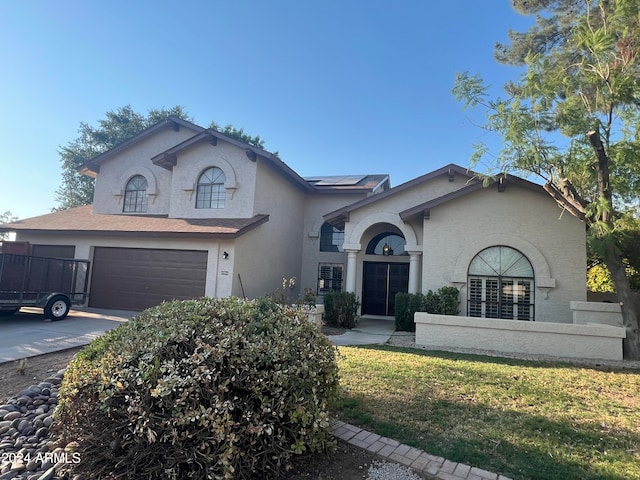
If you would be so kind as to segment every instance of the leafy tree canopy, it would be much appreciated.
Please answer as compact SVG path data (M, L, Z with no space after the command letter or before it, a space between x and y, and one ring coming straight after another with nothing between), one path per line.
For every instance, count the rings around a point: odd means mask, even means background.
M518 80L505 85L506 98L491 99L480 75L458 74L453 93L465 106L482 108L486 114L485 128L502 138L502 149L490 158L487 145L478 144L472 162L488 162L493 171L537 176L543 180L545 189L561 207L588 225L590 248L607 266L615 283L618 296L623 304L623 318L627 327L625 353L631 358L640 358L640 339L638 331L638 312L629 306L634 305L623 259L629 257L619 219L627 212L636 210L640 196L640 34L640 2L636 0L513 0L512 4L521 13L535 17L535 24L526 32L510 32L510 44L497 44L495 54L498 61L522 67L523 71Z
M169 116L173 115L188 121L193 121L182 106L149 110L146 115L134 111L130 104L115 110L106 112L105 118L98 121L96 127L81 121L78 137L59 150L60 159L62 166L62 184L56 192L56 200L59 204L56 210L62 210L92 203L95 179L79 174L78 168L96 156L116 146ZM237 129L229 124L222 129L213 121L209 128L214 128L222 133L231 137L262 149L265 143L258 136L253 137L245 133L243 129Z
M11 211L4 211L6 212L0 214L0 224L9 223L10 223L14 222L18 220L18 217L14 216ZM5 240L9 237L7 233L1 233L0 231L0 241Z

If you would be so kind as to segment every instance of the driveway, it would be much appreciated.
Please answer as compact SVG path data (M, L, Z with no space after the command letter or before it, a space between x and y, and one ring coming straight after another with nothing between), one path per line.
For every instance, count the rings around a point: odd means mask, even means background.
M138 312L85 308L73 309L65 319L55 322L45 321L41 309L31 308L22 308L18 313L9 317L0 317L0 363L85 345L101 335L125 322Z

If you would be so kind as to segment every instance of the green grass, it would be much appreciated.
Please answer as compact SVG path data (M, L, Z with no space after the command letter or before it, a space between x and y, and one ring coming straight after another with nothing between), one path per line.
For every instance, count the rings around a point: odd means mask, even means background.
M386 347L342 348L339 363L343 393L336 410L339 419L454 461L472 465L519 480L623 480L640 479L640 371L608 371L559 363L532 362L479 356Z

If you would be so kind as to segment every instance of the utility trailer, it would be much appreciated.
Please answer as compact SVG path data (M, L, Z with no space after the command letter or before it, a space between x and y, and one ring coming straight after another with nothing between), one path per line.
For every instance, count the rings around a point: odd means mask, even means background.
M67 315L72 305L82 305L86 304L90 262L86 260L81 260L58 258L42 257L9 253L0 253L0 316L9 316L14 314L22 307L37 307L42 308L46 319L55 320L63 320Z

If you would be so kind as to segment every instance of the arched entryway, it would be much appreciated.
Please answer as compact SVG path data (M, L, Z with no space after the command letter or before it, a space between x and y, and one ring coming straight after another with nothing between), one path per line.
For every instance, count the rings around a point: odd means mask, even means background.
M408 255L405 250L406 241L402 235L394 232L386 231L374 236L368 243L365 253L365 260L363 264L362 314L389 316L393 316L395 312L395 293L408 291L409 277L409 266Z

